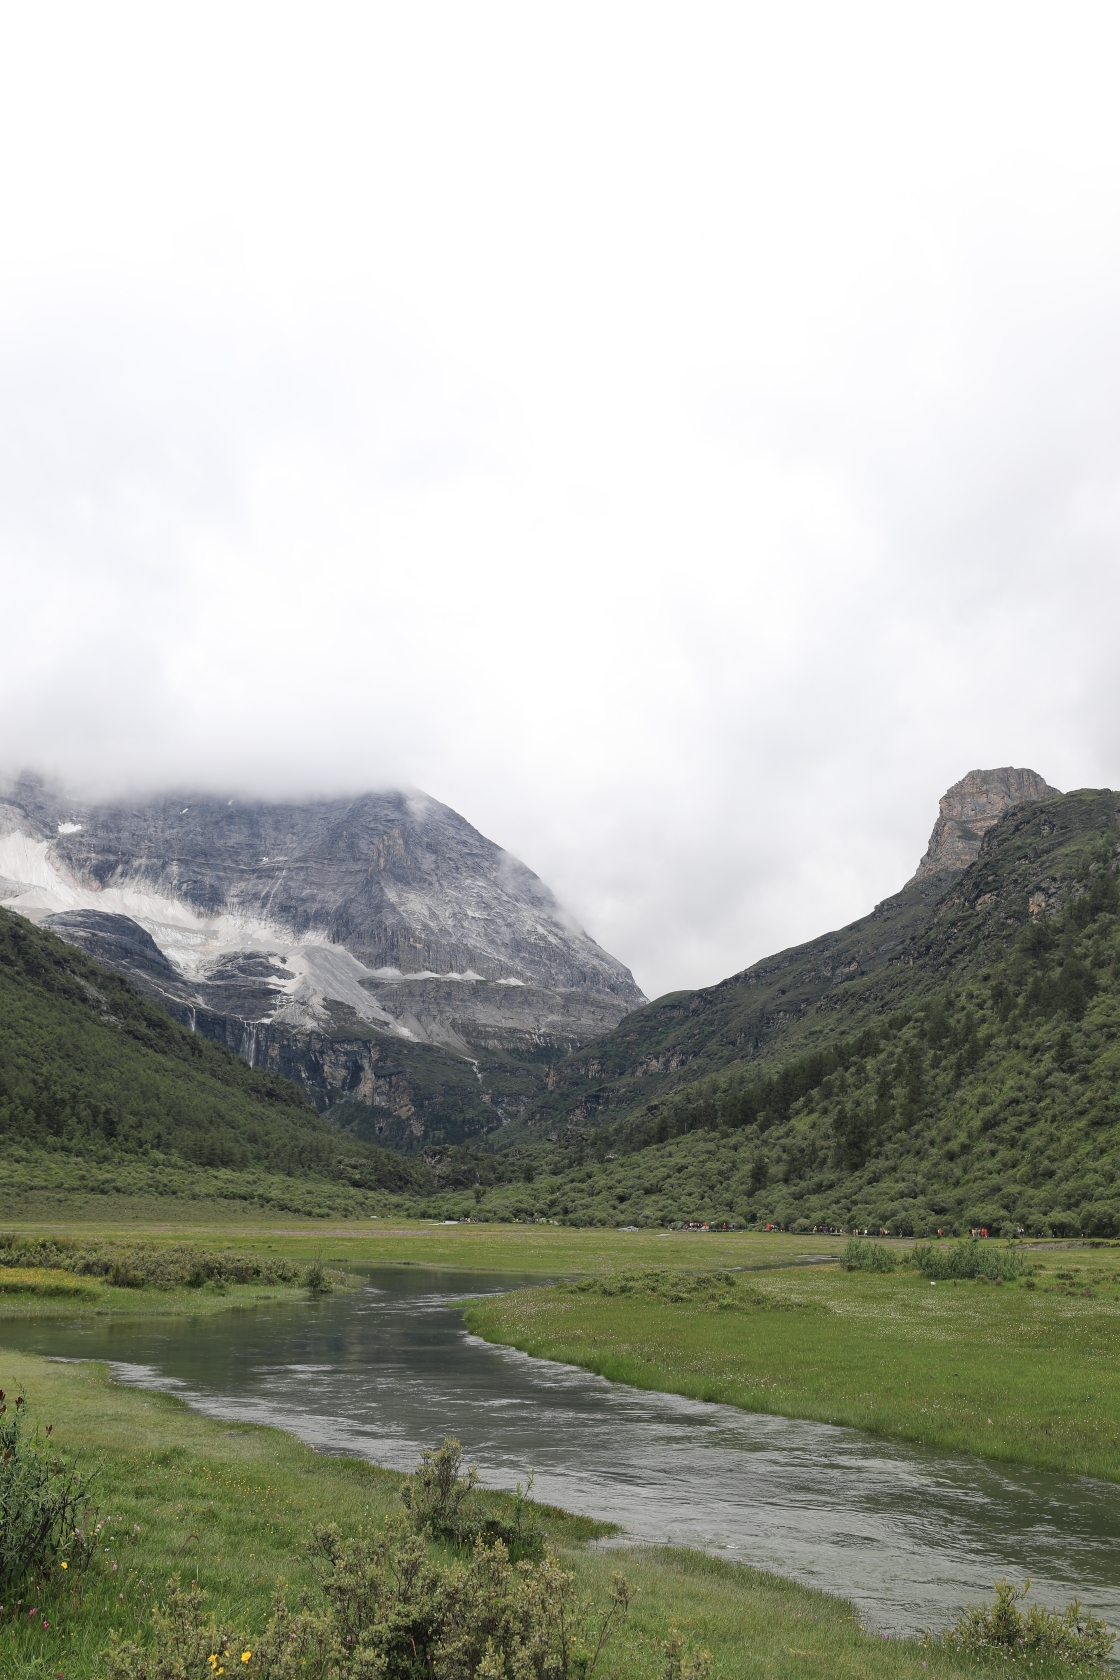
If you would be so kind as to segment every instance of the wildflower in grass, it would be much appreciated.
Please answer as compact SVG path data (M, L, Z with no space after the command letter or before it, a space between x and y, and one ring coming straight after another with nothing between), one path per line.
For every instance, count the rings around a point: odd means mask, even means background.
M251 1659L252 1654L251 1650L246 1650L241 1653L241 1660L243 1664L247 1664Z
M68 1569L68 1562L62 1559L61 1564L61 1568L64 1570Z

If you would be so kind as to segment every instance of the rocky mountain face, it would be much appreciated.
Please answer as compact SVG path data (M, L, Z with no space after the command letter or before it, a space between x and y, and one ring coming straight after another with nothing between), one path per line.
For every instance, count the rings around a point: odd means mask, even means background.
M919 863L913 882L924 881L960 873L977 858L984 835L1005 812L1019 805L1057 796L1058 791L1032 770L1007 767L998 770L972 770L941 797L939 814L926 851Z
M916 946L1001 823L1011 821L1020 808L1060 795L1032 770L974 770L946 792L922 864L902 890L847 927L777 953L712 986L663 997L632 1012L610 1034L578 1048L549 1072L548 1090L525 1123L547 1136L655 1101L669 1090L744 1063L800 1053L832 1037L857 1003L873 1005L895 987L900 967L914 967ZM1046 885L1043 872L1035 882L1033 904L1049 904L1058 888ZM520 1126L502 1138L509 1145L520 1137Z
M299 1080L322 1112L348 1103L353 1123L390 1143L431 1136L430 1115L439 1112L434 1134L451 1138L486 1129L524 1107L551 1059L612 1026L644 999L628 970L591 940L533 872L445 806L419 792L374 793L347 800L276 803L189 795L107 804L78 803L27 777L0 797L0 904L50 928L131 979L181 1020L250 1060Z

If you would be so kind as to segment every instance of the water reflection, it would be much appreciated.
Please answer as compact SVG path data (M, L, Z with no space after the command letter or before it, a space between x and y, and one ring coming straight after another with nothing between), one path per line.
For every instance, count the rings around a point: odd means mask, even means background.
M126 1322L107 1319L3 1326L3 1341L26 1351L110 1360L120 1381L173 1392L208 1415L278 1425L323 1450L354 1453L394 1469L411 1469L422 1447L455 1433L490 1485L511 1486L533 1467L541 1499L619 1523L630 1537L695 1546L786 1574L854 1600L872 1624L897 1633L944 1625L965 1602L989 1595L995 1576L1031 1577L1037 1599L1058 1607L1076 1593L1114 1626L1120 1625L1120 1488L881 1443L850 1430L765 1416L617 1386L587 1373L489 1346L466 1334L456 1299L515 1283L510 1277L425 1272L413 1267L370 1272L369 1288L309 1304L286 1303L195 1319Z

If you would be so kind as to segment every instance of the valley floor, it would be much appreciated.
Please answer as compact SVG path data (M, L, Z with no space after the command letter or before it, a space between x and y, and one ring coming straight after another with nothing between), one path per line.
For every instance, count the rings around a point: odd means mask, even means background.
M61 1267L0 1266L0 1387L25 1392L62 1447L103 1462L100 1500L114 1520L112 1548L99 1559L84 1600L56 1579L38 1593L40 1618L0 1614L0 1675L94 1676L111 1627L136 1628L174 1570L197 1575L214 1604L246 1627L262 1627L278 1576L296 1593L312 1579L305 1541L316 1522L378 1520L398 1503L399 1478L345 1458L324 1458L277 1431L206 1420L165 1396L115 1387L101 1366L55 1364L3 1349L5 1319L32 1314L210 1312L306 1288L306 1268L318 1261L344 1287L348 1270L368 1265L416 1265L541 1279L541 1286L479 1301L467 1309L470 1327L483 1336L632 1383L784 1415L849 1424L887 1436L1120 1481L1120 1244L1050 1244L1028 1251L1035 1276L1015 1283L931 1283L907 1269L884 1275L840 1270L840 1238L574 1230L560 1228L273 1219L218 1212L203 1224L165 1202L104 1224L59 1206L8 1230L12 1251L39 1238L155 1267L160 1254L189 1249L287 1263L299 1273L291 1283L132 1289ZM674 1621L692 1644L711 1648L716 1676L948 1676L976 1670L941 1650L873 1639L861 1630L850 1606L758 1572L683 1552L599 1553L584 1548L595 1525L553 1514L546 1526L583 1590L605 1599L611 1572L620 1566L640 1590L632 1620L606 1668L636 1679L664 1672L652 1645Z
M123 1197L45 1194L8 1199L0 1188L0 1231L23 1236L61 1236L84 1242L196 1243L251 1254L284 1256L301 1263L318 1256L339 1264L420 1264L443 1268L539 1275L548 1279L648 1266L706 1270L726 1266L774 1266L839 1257L844 1237L733 1232L625 1231L610 1227L573 1228L541 1224L470 1223L394 1216L328 1219L213 1200L204 1203L159 1196Z
M354 1267L402 1264L541 1279L543 1286L490 1297L469 1308L470 1327L486 1339L587 1368L617 1381L787 1416L849 1425L884 1436L1120 1482L1120 1242L1037 1243L1023 1251L1034 1275L1002 1285L980 1280L932 1285L907 1267L888 1274L844 1271L838 1263L845 1238L780 1234L659 1232L370 1220L326 1226L320 1220L270 1219L217 1208L206 1223L168 1202L134 1207L134 1221L85 1219L67 1203L0 1234L0 1319L33 1315L205 1313L297 1290L308 1266L318 1261L342 1288ZM289 1264L294 1281L167 1288L121 1288L109 1280L56 1270L28 1280L3 1259L3 1246L41 1240L75 1243L100 1255L119 1251L141 1273L160 1254L211 1253L266 1266ZM890 1245L901 1258L910 1244Z

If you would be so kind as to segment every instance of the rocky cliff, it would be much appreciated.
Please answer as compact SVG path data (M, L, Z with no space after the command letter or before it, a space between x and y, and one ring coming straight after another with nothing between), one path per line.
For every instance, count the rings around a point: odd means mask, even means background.
M185 794L148 800L94 804L72 800L27 777L0 797L0 903L55 931L129 977L189 1024L247 1057L296 1075L322 1110L344 1099L394 1113L412 1135L422 1136L430 1067L416 1051L438 1049L443 1070L458 1063L484 1112L500 1118L502 1101L528 1098L508 1068L505 1086L484 1092L479 1053L507 1056L530 1069L543 1051L563 1051L612 1027L643 998L629 971L590 938L534 873L447 807L419 792L372 793L348 800L277 803Z
M942 796L938 818L933 828L927 849L911 882L918 882L964 871L978 856L984 835L1005 812L1019 805L1057 796L1059 792L1033 770L1005 767L1000 769L971 771Z

